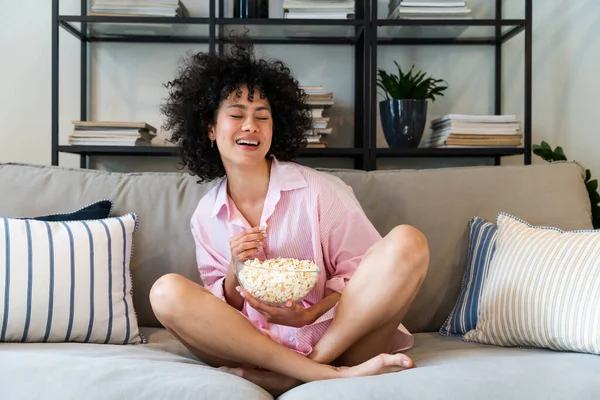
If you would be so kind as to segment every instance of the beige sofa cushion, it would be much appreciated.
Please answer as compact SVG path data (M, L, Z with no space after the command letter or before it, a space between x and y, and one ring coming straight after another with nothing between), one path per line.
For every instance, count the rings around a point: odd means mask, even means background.
M498 211L508 212L537 225L547 224L563 229L591 229L590 204L584 184L582 168L573 162L527 166L471 167L425 170L366 171L343 170L327 170L351 185L370 219L383 236L398 224L411 224L422 230L428 238L431 252L431 262L428 276L404 323L413 332L437 330L450 312L457 297L467 255L469 217L477 215L492 221ZM29 216L70 211L99 199L109 198L114 201L113 215L134 211L139 215L140 229L136 235L135 252L131 265L134 282L134 302L141 326L158 326L148 300L148 293L154 281L165 273L176 272L199 282L189 221L199 199L212 187L213 183L198 185L194 177L177 173L133 173L127 174L53 167L0 164L0 215L4 217Z
M143 328L143 333L148 339L148 344L131 346L82 345L77 343L23 344L14 343L0 344L0 392L2 400L42 399L47 400L79 399L92 400L119 399L230 400L271 400L272 396L247 380L207 366L198 360L167 331L155 328ZM472 400L532 400L597 399L600 388L600 380L597 373L600 369L600 357L586 354L566 353L543 350L516 349L462 342L460 338L441 337L436 333L415 334L415 346L406 353L414 360L418 367L407 371L368 377L316 381L302 385L280 396L280 400L303 400L310 399L345 400L397 399L411 400L449 399Z
M596 371L600 369L600 358L594 355L516 348L508 348L463 342L460 337L442 337L435 333L420 333L415 335L415 346L406 353L415 361L417 367L406 371L369 377L317 381L304 384L283 394L278 400L332 399L341 400L385 399L420 400L442 399L463 400L532 400L597 399L600 386Z
M0 399L5 400L24 400L28 399L61 400L73 399L100 400L115 399L142 400L229 400L233 399L272 400L272 396L261 388L247 380L211 367L195 358L183 345L166 330L154 328L143 328L142 333L148 340L148 344L130 345L114 345L70 343L0 343L0 353L2 357L0 364Z
M382 234L389 232L396 224L410 224L422 230L428 238L431 255L428 276L405 321L407 328L413 331L437 331L450 313L458 296L463 273L467 261L469 222L470 216L478 216L494 222L499 211L510 213L535 225L550 225L566 230L592 228L590 203L584 183L584 170L575 163L545 164L526 166L494 166L394 171L350 172L339 171L335 173L354 188L356 195L370 219Z

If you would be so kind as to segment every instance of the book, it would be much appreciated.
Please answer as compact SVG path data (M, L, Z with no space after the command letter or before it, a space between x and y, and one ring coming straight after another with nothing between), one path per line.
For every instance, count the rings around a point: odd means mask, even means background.
M512 139L507 140L499 139L470 139L472 138L462 139L448 138L444 139L442 138L440 139L427 140L424 144L428 147L437 147L441 145L452 145L473 146L477 147L498 146L506 146L515 147L521 145L521 139L519 138Z
M76 129L95 129L102 128L100 129L111 128L132 128L145 129L152 132L156 133L158 131L155 127L144 122L131 122L109 121L83 121L73 120L72 122Z
M92 146L149 146L151 145L150 141L140 138L133 137L131 138L110 138L106 139L88 138L77 138L69 137L68 141L69 145Z
M491 115L469 114L448 114L432 120L431 123L434 124L450 120L455 121L482 122L486 123L491 122L513 122L517 121L516 115Z

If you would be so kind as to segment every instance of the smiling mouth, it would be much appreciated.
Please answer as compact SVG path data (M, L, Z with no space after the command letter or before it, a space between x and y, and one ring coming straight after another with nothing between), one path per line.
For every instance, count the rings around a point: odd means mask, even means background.
M236 144L241 145L256 147L260 144L260 142L251 140L240 139L236 141Z

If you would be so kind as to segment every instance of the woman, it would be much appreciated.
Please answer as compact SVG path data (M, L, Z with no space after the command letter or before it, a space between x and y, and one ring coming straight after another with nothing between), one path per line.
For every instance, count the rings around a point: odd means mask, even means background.
M416 366L409 357L398 352L412 347L412 337L401 323L426 274L429 258L427 240L417 229L406 225L395 227L383 239L369 221L349 187L338 178L291 162L305 143L304 132L311 129L312 121L302 91L283 63L254 59L252 46L237 44L229 56L200 53L188 59L179 76L169 84L170 96L163 109L174 139L182 148L183 164L202 181L219 180L215 187L201 199L191 221L191 229L195 239L198 265L203 287L174 273L161 277L152 288L149 299L159 321L197 356L211 365L250 380L277 395L303 382L334 378L372 375L398 371ZM316 288L300 303L289 302L283 307L270 306L253 298L238 285L234 260L266 255L270 258L283 257L313 260L322 270Z

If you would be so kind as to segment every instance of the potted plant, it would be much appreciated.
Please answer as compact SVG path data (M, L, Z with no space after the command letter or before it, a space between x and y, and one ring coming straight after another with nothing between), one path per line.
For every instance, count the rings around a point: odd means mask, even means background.
M427 99L434 101L436 96L443 96L443 92L448 87L438 85L445 80L427 77L425 72L418 71L414 72L414 64L407 73L403 73L398 63L394 62L398 70L398 75L390 74L379 68L378 72L377 85L384 90L386 100L379 102L379 108L383 132L389 146L393 148L417 148L422 138L427 116Z

